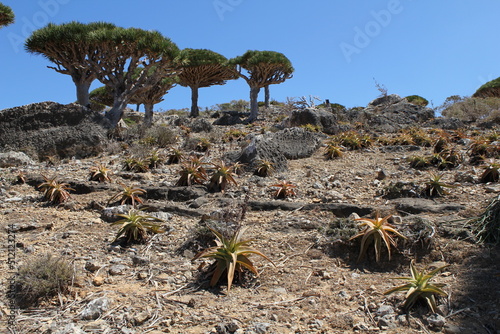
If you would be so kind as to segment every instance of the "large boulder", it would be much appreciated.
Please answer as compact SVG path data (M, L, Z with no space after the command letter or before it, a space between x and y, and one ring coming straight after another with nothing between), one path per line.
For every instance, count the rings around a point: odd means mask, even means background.
M338 123L336 115L330 112L308 108L306 109L293 110L288 120L290 126L295 127L299 127L305 125L310 124L319 128L323 132L331 135L339 133L342 130Z
M385 106L395 104L400 102L404 99L399 96L400 95L394 94L389 94L391 95L387 95L381 96L373 100L369 103L367 107L370 108L381 106Z
M33 165L35 162L28 156L24 153L23 152L19 152L9 151L10 152L0 153L0 168L10 167L14 167L24 165Z
M213 122L214 125L229 126L240 124L244 124L245 120L249 115L249 113L236 111L223 111L221 116Z
M351 121L361 122L366 126L373 130L384 132L396 132L400 129L417 126L434 118L435 114L433 109L411 103L397 95L393 94L388 96L380 97L370 102L366 108L358 108L350 112L348 116Z
M205 132L210 133L213 129L213 125L205 118L198 117L193 120L190 127L192 131L192 132L196 133Z
M245 147L239 155L238 161L242 162L251 168L255 167L258 160L266 160L272 162L276 171L280 172L287 169L287 159L298 159L310 157L321 145L322 137L320 134L314 133L301 128L288 128L278 132L254 136L251 140L250 144Z
M34 158L42 159L52 156L57 156L61 158L75 157L80 158L97 155L103 151L107 137L107 122L102 114L94 112L87 108L77 104L64 105L53 102L43 102L2 110L0 112L0 151L22 151Z

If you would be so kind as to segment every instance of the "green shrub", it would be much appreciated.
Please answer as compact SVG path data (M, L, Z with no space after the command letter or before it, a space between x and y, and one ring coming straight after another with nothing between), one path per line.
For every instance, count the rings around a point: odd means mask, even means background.
M500 78L496 78L496 79L490 81L482 85L473 95L473 97L483 98L492 97L500 97Z
M74 271L70 264L62 258L54 256L50 254L45 254L28 262L20 267L14 281L12 286L15 299L19 307L24 308L37 305L44 299L49 298L58 294L66 292L70 284L74 277Z
M418 95L411 95L404 98L410 103L420 106L424 107L428 105L429 101L426 99Z
M235 111L244 112L249 110L250 105L249 101L243 100L233 100L228 103L224 103L216 105L212 108L218 111Z

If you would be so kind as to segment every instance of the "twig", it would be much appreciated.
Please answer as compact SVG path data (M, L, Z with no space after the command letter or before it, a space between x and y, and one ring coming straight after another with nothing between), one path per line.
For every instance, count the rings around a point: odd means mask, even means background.
M262 304L262 303L257 304L255 303L249 303L253 306L258 307L272 306L289 303L293 303L307 298L309 297L299 297L297 298L296 298L288 300Z
M364 307L365 311L368 315L370 319L376 327L377 325L377 323L374 318L369 309L367 304L367 300L365 296L361 295L362 298L363 296L364 302Z
M159 293L155 292L155 296L157 303L159 309L162 310L163 308L158 296L158 294Z
M123 306L121 305L119 305L115 307L109 311L104 315L99 318L103 319L107 317L113 313L115 311L121 307Z
M162 297L164 297L172 295L184 289L189 286L189 282L188 284L186 284L179 288L173 291L163 294ZM165 290L154 290L157 291L167 291Z
M430 334L430 333L422 322L417 318L415 318L410 315L408 316L412 318L413 318L419 326L425 333Z
M466 307L468 308L464 308L451 313L446 316L445 317L445 318L449 318L455 315L465 311L470 311L470 307Z
M311 277L313 275L314 271L311 271L307 277L305 281L304 285L307 285L308 281Z

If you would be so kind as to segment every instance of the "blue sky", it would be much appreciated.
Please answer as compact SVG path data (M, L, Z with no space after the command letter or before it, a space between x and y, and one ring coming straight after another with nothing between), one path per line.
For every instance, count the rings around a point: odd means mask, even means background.
M24 52L23 43L33 29L43 28L48 22L63 23L75 20L80 22L107 21L120 26L158 30L181 48L208 48L230 58L243 54L246 50L270 50L284 53L291 61L295 69L294 77L282 84L271 86L271 98L284 102L287 97L314 96L350 107L364 106L379 95L374 79L391 93L403 96L419 94L438 106L450 95L471 95L482 83L500 77L500 34L497 26L500 1L488 0L354 0L350 1L326 0L181 0L111 1L107 0L0 0L15 11L16 23L0 29L0 109L42 101L73 102L76 98L75 89L70 77L46 68L51 63L42 57ZM241 79L223 85L200 89L199 106L205 107L238 99L248 99L249 89L245 81ZM190 106L190 89L179 86L172 89L155 109L185 108ZM91 88L102 85L97 80Z

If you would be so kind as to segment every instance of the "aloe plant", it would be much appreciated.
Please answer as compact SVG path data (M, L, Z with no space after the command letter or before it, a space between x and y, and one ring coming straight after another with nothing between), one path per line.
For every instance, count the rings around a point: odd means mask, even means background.
M155 233L161 233L166 232L155 222L162 222L163 220L153 216L141 214L143 212L140 210L131 209L127 214L117 214L117 216L124 218L112 223L112 225L121 225L121 227L115 238L115 241L123 235L128 243L133 242L141 242L146 240L147 235L148 231Z
M391 234L393 234L405 239L407 238L397 231L393 225L389 224L388 220L393 216L391 215L381 218L377 214L375 219L365 218L359 218L355 220L360 222L360 227L366 226L364 230L351 238L350 240L352 240L362 236L360 252L358 258L358 263L364 256L369 246L373 241L375 250L376 262L379 262L381 251L383 241L387 248L389 260L391 259L391 246L397 246Z
M99 165L93 166L90 169L90 180L93 181L97 181L103 183L108 182L112 183L111 174L112 176L112 171L105 166L101 164L97 164Z
M179 172L180 176L175 186L190 186L194 184L201 184L207 180L207 173L204 167L205 163L201 162L197 157L191 157L187 162L183 163L180 171Z
M47 201L53 204L60 204L66 201L71 197L69 191L74 189L70 188L68 183L58 182L55 177L51 179L47 177L43 176L45 181L37 186L43 193L43 198Z
M430 280L440 271L449 265L439 267L429 272L422 271L418 271L415 266L413 260L410 264L411 277L396 277L396 279L407 281L408 283L391 289L383 293L386 295L396 292L403 291L407 291L405 298L405 302L403 306L404 310L409 310L415 303L419 299L424 299L427 303L433 313L437 313L438 311L436 304L435 294L436 295L447 297L447 293L440 289L446 284L438 283L429 283Z
M196 255L193 260L200 258L211 258L216 260L210 283L211 286L215 286L223 274L227 272L227 291L229 292L234 278L235 272L241 273L245 267L253 273L258 276L258 271L248 257L252 254L258 255L264 258L274 264L268 257L259 251L247 245L254 240L241 240L245 229L239 227L232 236L228 237L210 227L207 227L212 231L216 238L216 246L211 247L204 250Z
M214 164L215 169L215 173L211 176L209 184L208 189L212 191L219 191L224 192L227 186L232 183L232 184L237 185L237 183L234 178L235 174L233 170L233 166L226 166L222 160L219 164Z
M293 196L297 196L295 190L296 186L289 182L285 180L281 182L276 184L271 185L268 187L272 187L277 188L273 194L273 197L277 199L281 199Z
M441 180L444 174L432 174L431 172L429 180L425 183L426 186L424 190L425 194L430 197L440 197L449 194L449 192L444 188L454 188L455 186L442 182Z
M135 207L136 203L138 203L142 204L143 200L138 196L146 193L146 190L145 190L141 188L136 188L122 184L121 185L124 189L120 192L116 194L109 199L108 204L113 202L114 201L119 201L121 205L128 203Z

